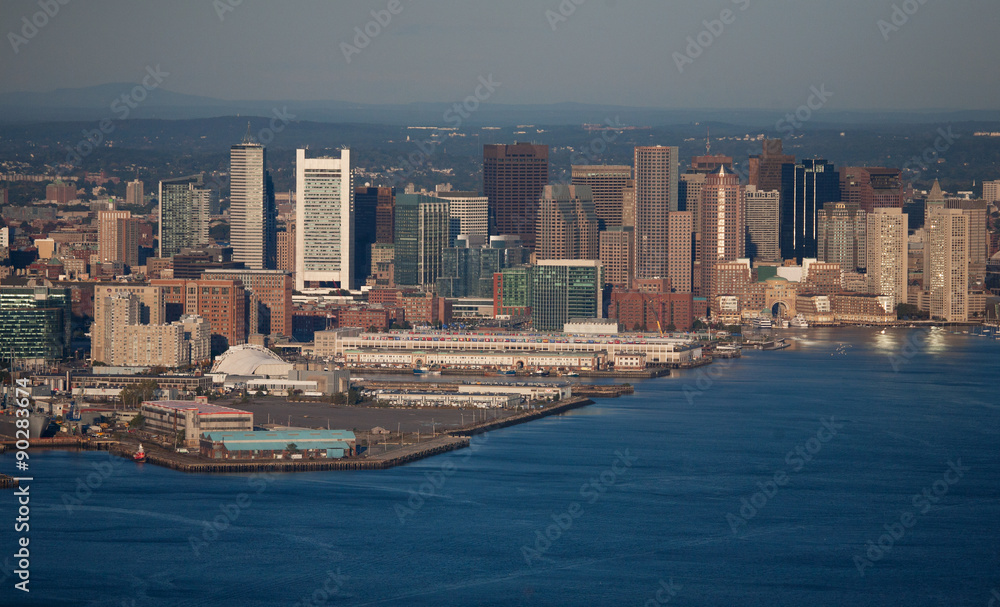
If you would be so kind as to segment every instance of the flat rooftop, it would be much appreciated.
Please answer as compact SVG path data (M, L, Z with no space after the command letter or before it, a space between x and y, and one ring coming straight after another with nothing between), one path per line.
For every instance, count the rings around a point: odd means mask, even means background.
M181 411L182 410L195 410L198 415L221 414L240 414L253 415L250 412L224 406L194 401L166 400L160 400L158 401L144 401L142 405L148 405Z

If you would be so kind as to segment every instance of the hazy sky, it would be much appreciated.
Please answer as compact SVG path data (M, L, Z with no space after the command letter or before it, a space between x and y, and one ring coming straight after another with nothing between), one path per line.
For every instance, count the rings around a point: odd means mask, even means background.
M0 0L0 29L5 39L0 52L0 91L38 91L140 80L150 65L169 73L162 87L172 91L228 99L333 99L370 103L460 100L475 92L480 75L500 83L488 100L507 104L574 102L674 108L793 108L810 100L810 87L826 85L830 109L996 109L1000 95L1000 74L995 55L996 26L1000 21L999 0L211 0ZM354 45L357 27L378 33L347 62L343 44ZM45 3L66 2L53 17L35 15ZM44 25L24 38L24 17ZM707 32L703 21L719 20L726 9L729 23L709 23L717 33ZM392 17L384 26L373 23L372 10Z

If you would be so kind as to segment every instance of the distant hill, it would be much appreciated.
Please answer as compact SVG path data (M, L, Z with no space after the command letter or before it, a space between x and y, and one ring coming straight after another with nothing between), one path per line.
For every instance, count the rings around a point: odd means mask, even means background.
M249 100L231 101L178 93L159 88L150 92L145 99L129 112L129 118L181 120L227 116L268 116L285 108L301 121L401 125L447 126L455 121L455 114L448 114L454 103L362 104L334 100L322 101L281 101ZM783 110L662 109L566 102L546 105L510 105L485 103L461 122L466 126L511 126L521 124L566 125L603 122L616 119L627 125L663 126L709 122L717 122L764 128L775 124L790 108ZM97 120L116 117L111 104L138 85L131 83L110 83L91 87L58 89L50 92L12 92L0 94L0 123ZM825 123L845 125L943 123L981 121L1000 121L1000 110L962 111L932 110L920 112L875 111L871 112L825 110L815 118Z

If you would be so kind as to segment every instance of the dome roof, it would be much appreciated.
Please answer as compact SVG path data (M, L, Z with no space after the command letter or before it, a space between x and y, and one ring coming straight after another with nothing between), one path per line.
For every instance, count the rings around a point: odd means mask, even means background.
M212 370L213 373L224 373L228 375L251 376L286 376L293 366L271 351L260 346L247 344L230 347L226 352L217 358Z

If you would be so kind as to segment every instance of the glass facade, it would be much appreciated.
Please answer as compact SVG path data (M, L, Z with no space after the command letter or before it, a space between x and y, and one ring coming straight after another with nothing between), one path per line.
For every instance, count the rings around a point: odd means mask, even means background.
M602 316L601 266L597 263L578 264L538 265L532 268L530 279L532 319L534 329L541 331L562 331L564 324L572 318L598 318Z
M18 361L26 359L59 360L69 357L72 314L70 289L45 287L29 287L0 287L0 359L9 365L12 356Z

